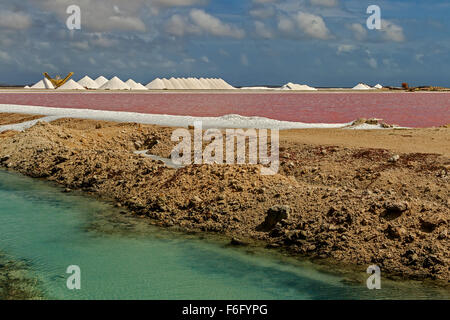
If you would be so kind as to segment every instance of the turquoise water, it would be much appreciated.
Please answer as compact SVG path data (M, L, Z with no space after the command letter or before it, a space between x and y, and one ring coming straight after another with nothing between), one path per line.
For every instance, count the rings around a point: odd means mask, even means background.
M248 252L244 249L227 247L225 243L166 231L149 225L148 220L122 215L110 205L79 194L64 194L59 187L44 181L36 180L0 170L0 251L28 263L32 273L39 281L46 297L54 299L318 299L449 298L449 294L445 290L423 286L416 283L382 282L382 290L368 290L365 285L366 274L357 275L359 280L350 285L340 276L318 271L312 264L291 258L287 258L264 251ZM66 286L68 265L78 265L81 269L81 290L69 290Z

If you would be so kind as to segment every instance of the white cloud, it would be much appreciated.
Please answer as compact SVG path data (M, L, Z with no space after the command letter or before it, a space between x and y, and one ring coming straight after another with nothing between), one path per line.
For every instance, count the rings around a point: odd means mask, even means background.
M89 48L89 43L86 41L77 41L75 42L70 42L70 46L73 48L81 50L88 50Z
M146 27L144 23L139 18L133 17L111 16L108 18L109 22L108 25L115 29L130 31L139 31L143 32L146 31Z
M176 14L169 18L165 28L167 33L180 37L184 36L186 34L193 33L193 30L188 30L188 28L192 28L191 27L187 21L183 16Z
M334 7L338 5L338 0L310 0L310 3L313 5L328 7Z
M2 51L0 51L0 61L7 62L11 60L11 59L10 55L6 52Z
M256 34L260 37L267 39L269 39L273 37L273 33L265 26L265 24L260 21L256 21L254 22L255 30Z
M236 38L242 38L246 35L244 31L231 25L224 23L219 19L209 14L202 10L198 9L193 9L190 13L190 17L194 23L204 31L210 34L217 36L229 37Z
M355 45L347 44L342 44L338 46L337 50L337 54L346 53L348 53L354 51L357 47Z
M6 11L0 11L0 30L1 28L21 30L28 29L31 25L31 17L25 13L8 11L4 10Z
M199 5L203 5L207 3L207 0L153 0L152 2L156 5L162 6L165 7L175 7L188 6Z
M426 56L422 53L419 53L415 55L415 60L420 63L423 64L424 62L423 58Z
M202 56L201 59L203 62L208 63L210 62L209 58L206 56Z
M65 22L68 16L66 10L69 5L78 5L81 10L81 28L93 31L133 31L142 32L146 31L145 23L141 20L140 16L144 7L150 5L144 0L127 0L125 6L123 1L117 0L99 0L95 1L89 0L61 0L57 1L51 0L35 0L34 2L47 11L55 13L60 18L61 22Z
M107 48L113 47L117 45L118 45L119 42L117 40L113 39L110 38L101 33L95 33L91 35L90 44L91 44L96 47Z
M367 29L362 26L362 25L358 23L354 23L348 27L352 31L355 38L360 41L365 39L367 36Z
M397 25L390 21L383 18L381 28L382 26L381 31L384 32L384 38L387 40L397 42L401 42L405 41L405 38L402 27Z
M370 57L367 61L370 67L374 69L376 69L378 67L378 63L376 59L372 57Z
M296 21L300 29L307 35L313 38L320 39L324 40L330 38L330 33L322 17L313 14L302 12L300 11L295 17L295 21Z
M246 34L243 30L229 24L225 23L219 19L199 9L192 9L187 18L178 14L172 16L166 25L165 31L170 34L181 37L187 34L208 34L219 37L229 37L239 39L243 38Z
M331 38L331 34L324 21L323 18L317 15L300 11L292 16L283 16L279 17L278 26L278 30L295 38L299 32L299 31L308 37L316 39L320 39L325 40Z
M278 28L279 30L286 33L292 33L295 28L294 22L290 19L286 17L282 17L279 19Z

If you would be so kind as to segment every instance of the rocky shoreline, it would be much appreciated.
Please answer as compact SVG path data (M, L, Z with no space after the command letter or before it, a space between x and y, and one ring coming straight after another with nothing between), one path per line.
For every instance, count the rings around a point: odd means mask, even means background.
M133 153L148 148L153 155L168 157L174 145L170 140L173 129L147 125L116 123L85 120L61 119L48 124L41 123L21 133L7 132L1 135L0 165L32 177L43 178L63 184L67 192L78 189L112 200L126 212L149 218L149 222L165 227L174 227L185 231L210 232L228 236L234 246L254 242L314 259L320 262L354 266L362 270L373 264L380 266L385 275L404 279L433 280L448 285L450 278L450 240L448 233L450 210L449 192L450 160L447 154L427 153L398 153L389 149L320 144L300 143L287 135L280 134L280 173L273 176L262 176L258 165L193 165L178 169L168 168L161 162ZM448 135L448 129L442 128L437 134Z

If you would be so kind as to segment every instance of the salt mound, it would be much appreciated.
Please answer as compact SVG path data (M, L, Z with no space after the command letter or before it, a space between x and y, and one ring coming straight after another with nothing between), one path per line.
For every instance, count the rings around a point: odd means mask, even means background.
M170 80L169 80L165 78L162 79L162 80L164 84L166 89L171 90L175 89L173 85Z
M108 79L103 76L99 76L96 80L95 78L95 82L99 85L97 86L100 87L104 85L104 84L108 82Z
M131 89L132 90L149 90L141 84L140 83L136 83L134 80L130 79L125 82Z
M48 79L44 78L32 86L31 85L31 89L54 89L54 87L53 85Z
M258 86L260 87L256 86L258 87L242 87L239 89L244 90L275 90L272 88L266 87L262 87ZM282 89L284 90L290 90L288 89ZM283 88L279 88L281 89Z
M361 83L357 84L354 88L353 86L353 90L368 90L372 89L371 87L365 84Z
M163 81L159 78L156 78L151 82L146 85L146 89L147 88L151 90L161 90L166 89L166 88Z
M29 89L30 88L27 84L24 88L25 89Z
M294 90L311 91L315 91L318 89L309 86L307 85L299 84L295 84L291 82L288 83L281 87L281 90Z
M90 89L97 89L99 86L97 82L93 80L88 76L85 76L85 77L78 81L78 84L85 88Z
M181 82L176 78L173 78L173 77L169 80L174 88L174 89L178 90L182 90L183 88L183 86Z
M210 84L208 80L209 79L202 78L199 79L200 85L200 87L203 89L212 89L210 88Z
M187 78L173 78L172 76L169 80L165 78L161 79L157 78L145 86L149 89L158 90L162 90L166 89L171 90L226 90L235 89L235 88L222 79L216 78L212 79L210 78L199 78L201 79L191 77Z
M141 91L149 90L147 88L140 83L136 83L138 84L131 90L143 90Z
M223 89L220 87L222 86L217 83L217 79L213 78L212 78L208 79L208 80L210 84L212 89Z
M114 77L99 88L101 90L129 90L131 89L130 86L125 83L117 77L116 76Z
M221 83L222 87L226 89L235 89L232 85L228 84L225 80L221 79L218 79L218 82Z
M185 78L182 78L178 80L182 83L183 88L191 90L196 88L195 87L191 81Z
M66 83L56 89L60 90L85 90L85 88L76 82L72 79L66 82Z
M377 89L381 89L384 87L380 84L378 84L373 87Z

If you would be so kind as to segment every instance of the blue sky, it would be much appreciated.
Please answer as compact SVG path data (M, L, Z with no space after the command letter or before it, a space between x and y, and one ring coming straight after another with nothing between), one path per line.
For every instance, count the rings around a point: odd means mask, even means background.
M94 78L100 75L109 77L116 75L125 80L132 78L145 84L157 77L221 77L236 86L253 85L280 85L288 82L303 83L315 86L354 86L358 81L371 84L398 85L405 81L413 85L433 85L450 86L450 2L438 0L392 0L388 1L362 0L108 0L3 0L0 4L0 83L25 84L36 82L44 71L54 74L64 74L73 70L76 80L87 74ZM368 30L366 26L367 15L366 10L369 5L377 5L381 8L382 30ZM68 30L66 26L67 7L73 3L81 7L81 30Z

